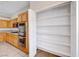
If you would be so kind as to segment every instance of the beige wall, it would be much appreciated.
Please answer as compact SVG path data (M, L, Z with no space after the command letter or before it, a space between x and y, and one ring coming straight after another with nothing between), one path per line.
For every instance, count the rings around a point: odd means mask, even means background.
M38 12L45 9L49 8L53 6L55 6L62 3L66 2L68 1L31 1L30 4L30 8L36 11L37 12Z

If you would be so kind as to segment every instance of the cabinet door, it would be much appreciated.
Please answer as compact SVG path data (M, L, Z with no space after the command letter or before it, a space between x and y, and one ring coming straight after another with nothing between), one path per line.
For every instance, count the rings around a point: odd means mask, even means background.
M28 12L23 12L25 13L21 13L18 17L18 22L27 22L28 20Z
M18 16L18 21L16 22L21 22L21 15Z
M12 37L10 33L7 33L6 39L7 37L6 41L10 43L12 42Z
M7 27L9 28L13 28L14 26L13 25L18 21L16 20L10 20L8 21L7 22Z
M6 37L6 33L0 32L0 42L1 42L5 41Z
M13 35L12 38L13 38L12 42L13 40L13 45L17 47L18 47L19 43L18 45L18 38L19 40L18 35Z
M7 23L7 27L10 28L12 28L12 21L8 21Z
M21 15L22 17L22 22L27 22L28 20L28 13L26 12Z
M7 21L3 20L0 20L0 28L7 28Z
M18 47L18 35L12 34L13 33L8 33L7 39L7 43L8 42L17 47Z

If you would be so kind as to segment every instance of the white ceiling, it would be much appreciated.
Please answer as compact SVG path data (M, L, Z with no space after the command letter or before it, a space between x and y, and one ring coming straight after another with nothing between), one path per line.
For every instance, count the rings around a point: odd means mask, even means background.
M10 18L16 14L17 13L23 10L27 10L29 6L29 2L25 1L0 1L0 17Z

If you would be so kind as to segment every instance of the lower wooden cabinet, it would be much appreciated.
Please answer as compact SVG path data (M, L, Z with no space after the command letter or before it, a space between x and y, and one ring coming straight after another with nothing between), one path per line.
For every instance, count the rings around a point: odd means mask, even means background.
M7 40L6 41L11 44L17 47L18 47L18 35L17 35L11 33L7 33Z
M23 52L28 53L28 48L30 48L28 47L28 40L27 39L29 39L26 37L26 46L25 47L22 47L19 45L19 37L18 34L17 35L12 33L5 33L5 32L0 32L0 42L5 42L5 41L18 48L23 51ZM21 47L21 48L20 47Z
M0 42L4 42L6 39L6 33L2 32L0 32Z

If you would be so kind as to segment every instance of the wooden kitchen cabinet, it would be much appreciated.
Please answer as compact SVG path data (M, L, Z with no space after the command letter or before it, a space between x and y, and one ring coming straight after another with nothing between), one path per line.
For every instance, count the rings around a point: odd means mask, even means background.
M7 27L10 28L12 28L12 24L10 20L7 22Z
M0 32L0 42L4 42L6 39L6 33L2 32Z
M18 47L19 43L18 45L18 38L19 40L18 35L16 35L12 33L7 33L7 40L6 41L11 44L17 47Z
M25 13L20 14L23 16L21 16L22 18L22 22L27 22L28 20L28 13L27 12Z
M17 22L17 19L13 20L9 20L7 23L7 27L10 28L14 28L14 24L18 23Z
M5 20L0 20L0 28L7 28L7 21Z
M28 12L23 12L25 13L21 13L18 17L18 22L27 22L28 20Z
M18 18L17 22L19 22L17 23L21 22L21 15L19 15Z

